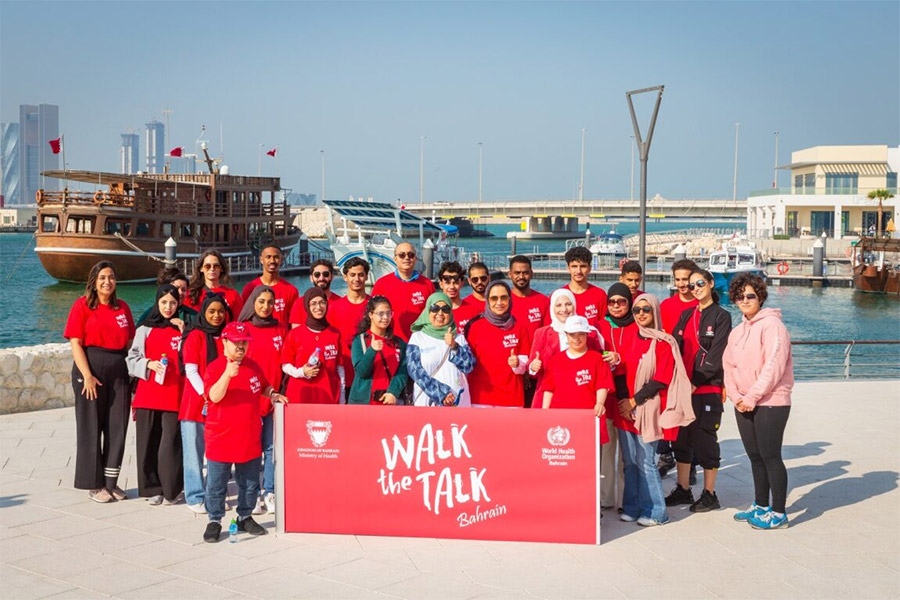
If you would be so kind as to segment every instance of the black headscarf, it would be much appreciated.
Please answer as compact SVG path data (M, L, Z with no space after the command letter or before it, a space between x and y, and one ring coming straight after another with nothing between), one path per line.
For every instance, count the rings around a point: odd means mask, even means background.
M261 318L255 311L255 305L256 301L261 294L267 292L271 293L274 297L274 291L270 286L260 285L253 289L251 293L245 302L237 320L240 322L249 322L253 325L261 328L278 326L278 321L274 316L274 312L265 318Z
M326 308L326 313L320 320L313 317L309 306L312 299L317 298L323 298L327 301L327 294L320 288L314 285L304 293L303 300L307 315L306 324L311 330L317 332L324 331L329 325L327 318L327 305Z
M178 326L172 323L170 318L165 318L161 313L159 309L159 300L167 295L171 295L175 301L180 303L180 295L179 290L170 284L163 284L158 288L153 306L147 314L137 325L138 327L142 326L146 326L150 328L160 328L171 327L179 331ZM172 317L177 317L177 305L176 310Z
M489 284L485 292L485 297L489 299L490 290L497 285L504 287L509 295L509 304L505 313L501 315L497 315L490 310L489 300L486 301L483 315L486 320L493 325L505 330L509 330L515 325L516 321L511 312L513 300L510 287L505 281L498 280Z
M630 289L624 283L618 282L610 286L607 293L607 298L611 298L614 296L621 296L627 300L627 309L625 317L615 317L611 315L607 306L606 318L618 327L624 327L635 323L632 311L634 301Z
M188 334L195 329L203 332L206 336L207 365L218 357L216 340L221 334L225 326L233 317L231 310L223 296L214 292L207 292L207 293L196 321L187 326L183 334L183 339L187 339ZM226 310L227 316L221 325L217 327L209 323L206 318L206 312L209 306L214 302L218 302L222 304ZM182 358L181 365L184 365L183 356Z

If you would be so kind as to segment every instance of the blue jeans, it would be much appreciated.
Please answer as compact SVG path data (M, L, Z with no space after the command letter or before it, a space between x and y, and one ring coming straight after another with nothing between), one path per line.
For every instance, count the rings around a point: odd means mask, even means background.
M219 522L225 516L225 503L228 482L231 477L232 463L227 463L208 460L207 475L206 506L210 522ZM234 478L238 488L237 497L237 513L240 519L250 517L259 493L259 458L242 463L234 463Z
M261 438L263 453L263 474L262 493L274 492L275 479L273 458L274 442L274 410L262 418L262 431Z
M184 483L185 502L190 505L196 505L204 502L205 494L205 485L203 475L203 465L205 449L204 430L204 423L184 420L180 424L182 440Z
M645 443L640 435L619 429L619 441L624 463L624 479L623 512L633 518L649 518L662 523L668 521L662 485L657 466L656 443Z

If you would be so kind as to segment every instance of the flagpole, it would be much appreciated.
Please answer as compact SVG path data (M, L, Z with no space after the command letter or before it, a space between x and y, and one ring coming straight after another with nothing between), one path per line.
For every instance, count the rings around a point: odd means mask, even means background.
M279 175L279 167L278 154L278 150L279 146L277 144L275 149L276 167L276 179Z
M66 159L65 148L64 134L60 137L61 141L62 156L63 160L64 166L65 188L66 192L68 189L67 164Z

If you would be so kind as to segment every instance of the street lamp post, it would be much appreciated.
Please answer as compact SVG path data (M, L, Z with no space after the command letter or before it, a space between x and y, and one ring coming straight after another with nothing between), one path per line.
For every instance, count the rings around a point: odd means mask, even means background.
M733 202L736 203L737 191L738 163L738 152L739 130L740 122L735 122L735 143L734 164L733 187Z
M262 149L264 145L264 144L260 143L259 145L258 143L258 163L257 176L260 177L261 175L261 159Z
M325 151L320 149L321 159L321 177L322 201L326 200L326 174Z
M478 142L479 152L478 191L478 201L480 205L482 202L482 176L483 172L482 168L483 148L482 142Z
M774 134L775 140L775 153L774 170L773 185L773 189L778 189L778 152L779 132L775 130Z
M427 136L420 136L420 166L419 199L419 203L422 204L424 203L424 142Z
M634 182L635 160L635 139L634 135L629 136L631 149L631 167L630 190L630 199L633 203L634 197Z
M584 128L582 128L581 133L582 133L581 140L581 155L580 178L578 192L578 199L579 203L583 202L583 194L584 174L585 152L585 135L587 130Z

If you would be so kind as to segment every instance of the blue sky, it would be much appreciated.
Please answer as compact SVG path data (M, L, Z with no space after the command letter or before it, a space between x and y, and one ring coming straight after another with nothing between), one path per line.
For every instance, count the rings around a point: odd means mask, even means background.
M145 123L171 107L168 147L182 145L190 152L204 123L216 154L220 150L219 125L223 124L225 159L232 173L256 174L259 144L279 148L278 164L283 186L299 192L320 193L322 149L326 152L328 197L364 195L386 200L418 201L420 136L425 135L425 201L477 199L478 141L483 142L484 200L573 198L579 177L582 128L586 128L585 198L619 198L630 196L631 124L624 92L660 84L666 86L650 156L648 192L674 198L732 196L735 122L741 122L738 194L772 186L775 130L780 132L780 163L789 163L790 151L820 144L897 144L900 137L900 2L631 2L530 3L103 2L4 2L0 3L0 119L17 121L19 104L58 103L70 168L117 170L120 134L130 128L143 132ZM646 123L653 101L649 95L637 105ZM274 175L275 160L263 156L263 174Z

